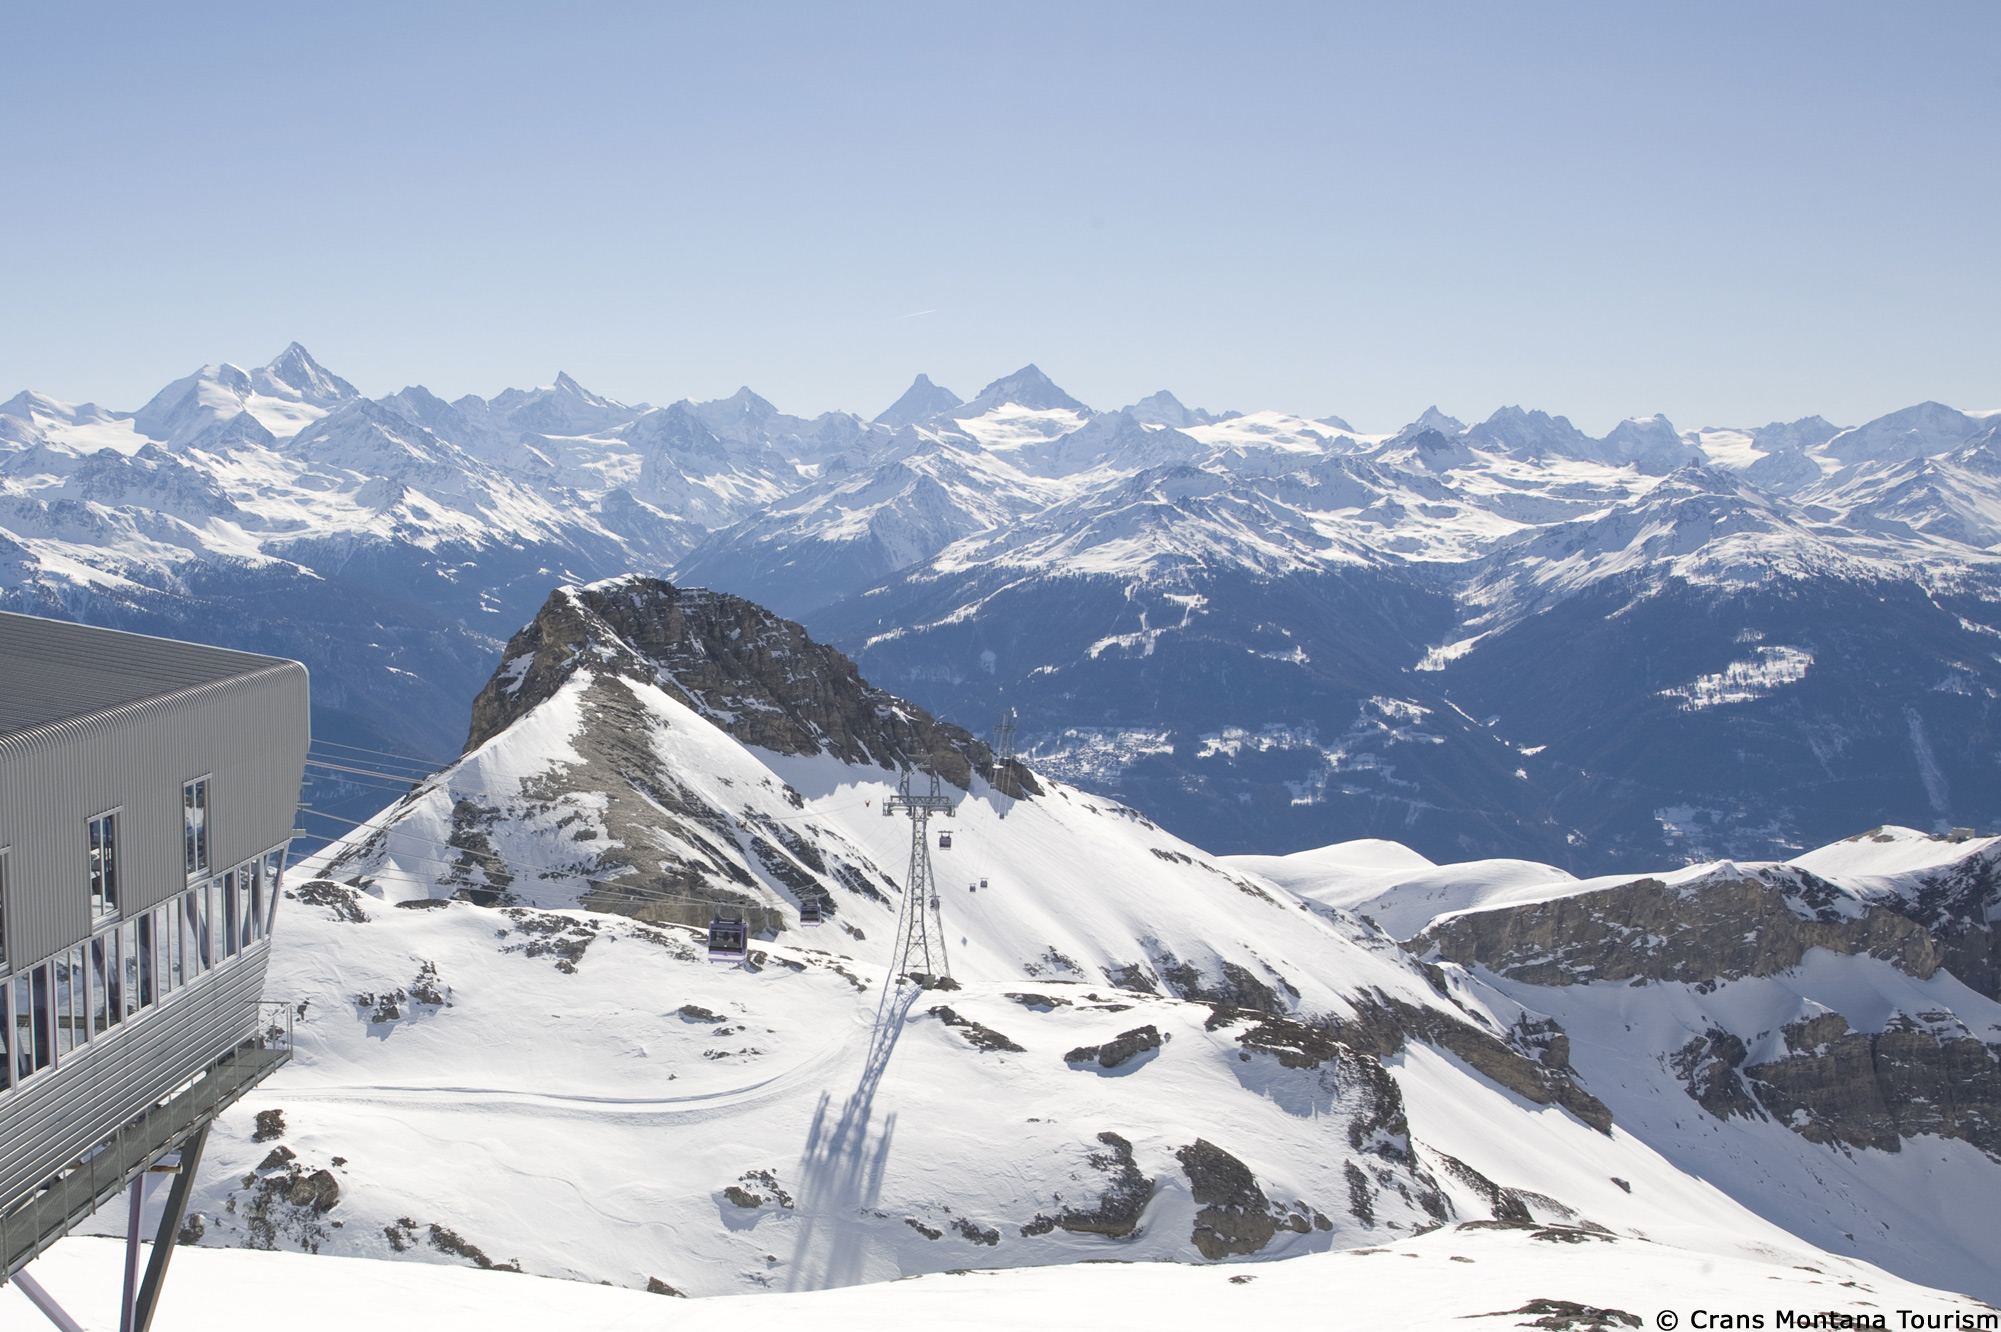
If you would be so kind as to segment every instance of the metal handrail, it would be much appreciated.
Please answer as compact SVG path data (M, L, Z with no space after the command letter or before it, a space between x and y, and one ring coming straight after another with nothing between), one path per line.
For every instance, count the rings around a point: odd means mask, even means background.
M0 1214L0 1282L5 1281L63 1235L118 1194L159 1159L293 1057L293 1005L280 1001L259 1001L256 1031L76 1156Z

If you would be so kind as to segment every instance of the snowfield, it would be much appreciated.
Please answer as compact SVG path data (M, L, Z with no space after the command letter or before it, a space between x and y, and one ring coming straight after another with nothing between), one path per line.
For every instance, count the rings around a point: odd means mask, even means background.
M1673 1311L1684 1328L1721 1327L1715 1315L1761 1315L1763 1328L1810 1327L1815 1314L1839 1313L1892 1328L1996 1327L1988 1306L1904 1282L1847 1259L1723 1258L1636 1240L1546 1242L1527 1231L1449 1228L1382 1246L1304 1257L1247 1269L1147 1263L1005 1270L974 1268L883 1285L664 1303L659 1295L534 1278L402 1263L197 1249L178 1255L154 1327L160 1332L234 1332L281 1324L297 1332L478 1327L493 1332L639 1332L643 1329L735 1329L758 1317L846 1332L1085 1327L1111 1332L1230 1326L1323 1326L1463 1332L1468 1328L1653 1326L1660 1312ZM114 1327L121 1247L110 1240L66 1239L34 1266L38 1279L90 1328ZM13 1288L0 1288L0 1315L8 1326L33 1326L39 1316Z

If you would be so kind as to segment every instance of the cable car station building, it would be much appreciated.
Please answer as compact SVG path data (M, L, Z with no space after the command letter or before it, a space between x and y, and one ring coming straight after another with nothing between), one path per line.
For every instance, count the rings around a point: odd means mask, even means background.
M144 1332L157 1300L209 1125L220 1111L290 1057L288 1015L262 1003L272 921L309 738L308 674L297 662L0 612L0 1282L11 1279L60 1326L75 1326L22 1268L60 1235L124 1190L131 1200L122 1328ZM148 1172L175 1174L143 1284L137 1280L139 1226Z

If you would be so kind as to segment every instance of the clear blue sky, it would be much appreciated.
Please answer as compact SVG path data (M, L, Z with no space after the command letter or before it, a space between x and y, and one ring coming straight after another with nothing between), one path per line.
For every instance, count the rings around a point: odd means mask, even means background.
M21 386L127 409L203 361L262 362L294 337L371 395L418 381L447 396L548 382L558 369L625 400L720 396L747 382L789 411L880 410L921 370L963 394L1031 359L1085 401L1109 408L1165 386L1196 406L1340 413L1364 428L1391 429L1432 402L1465 417L1511 402L1562 412L1597 432L1624 416L1664 409L1679 425L1755 424L1817 411L1847 424L1923 399L2001 408L2001 4L1702 3L741 5L269 4L15 4L1 7L0 398Z

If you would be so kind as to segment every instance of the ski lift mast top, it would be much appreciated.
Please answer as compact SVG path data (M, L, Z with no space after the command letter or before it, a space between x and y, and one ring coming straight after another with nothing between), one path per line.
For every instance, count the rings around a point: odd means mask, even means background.
M911 855L901 910L891 974L899 984L904 976L931 978L950 975L940 915L941 903L931 862L927 822L935 813L950 817L955 813L955 802L943 793L943 785L935 772L929 775L929 791L920 795L912 790L912 771L905 769L896 793L883 802L885 818L903 811L912 821Z

